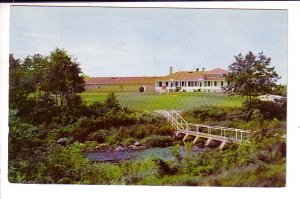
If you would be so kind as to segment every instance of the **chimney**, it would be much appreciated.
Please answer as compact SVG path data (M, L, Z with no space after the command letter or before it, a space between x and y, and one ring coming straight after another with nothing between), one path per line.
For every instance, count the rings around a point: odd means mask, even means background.
M174 74L173 73L173 67L170 67L170 75Z
M203 73L205 70L204 66L202 69Z

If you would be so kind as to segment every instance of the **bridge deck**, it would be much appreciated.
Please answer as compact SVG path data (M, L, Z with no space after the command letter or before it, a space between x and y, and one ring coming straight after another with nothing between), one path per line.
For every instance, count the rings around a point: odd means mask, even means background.
M165 116L171 124L176 130L176 134L183 134L185 135L184 140L186 140L188 136L193 136L195 137L194 142L196 142L199 137L208 138L206 139L213 140L217 140L222 142L221 146L222 145L226 145L223 143L230 142L240 143L246 140L248 140L250 134L250 130L245 130L241 129L224 127L220 126L212 126L200 124L189 123L184 120L175 110L167 111L165 109L164 114Z

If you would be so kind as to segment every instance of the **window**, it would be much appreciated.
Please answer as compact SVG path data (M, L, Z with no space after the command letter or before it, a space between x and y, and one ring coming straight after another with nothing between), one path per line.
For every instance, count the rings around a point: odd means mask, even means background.
M167 88L169 84L168 83L170 82L166 82L166 84Z
M217 85L217 81L214 81L214 85L216 88Z
M188 82L188 87L190 87L191 86L191 82L189 80Z
M195 88L198 84L198 82L196 80L194 83Z
M204 82L204 87L208 86L207 85L207 81Z
M175 82L175 86L178 87L178 82Z
M221 86L223 86L223 81L221 81Z
M202 87L202 83L200 81L200 87Z
M162 87L162 82L158 82L158 87Z
M208 85L210 88L210 81L208 81Z
M184 85L184 81L182 81L182 88Z

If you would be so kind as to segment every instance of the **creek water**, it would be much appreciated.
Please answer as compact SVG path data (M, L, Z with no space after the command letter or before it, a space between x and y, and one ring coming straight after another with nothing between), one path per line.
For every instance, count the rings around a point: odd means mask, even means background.
M127 150L115 152L111 151L107 151L95 152L87 153L86 156L89 160L93 161L106 162L121 162L127 160L137 161L152 158L158 158L166 160L173 160L175 159L173 155L172 154L172 147L167 147L163 148L157 147L153 147L155 148L151 148L143 150ZM195 146L192 151L192 155L194 155L197 153L203 152L206 149ZM186 154L184 146L180 148L180 153L182 157Z

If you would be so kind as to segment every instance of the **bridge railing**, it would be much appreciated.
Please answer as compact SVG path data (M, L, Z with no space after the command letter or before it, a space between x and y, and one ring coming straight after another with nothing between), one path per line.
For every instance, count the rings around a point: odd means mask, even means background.
M245 130L241 129L224 127L220 126L213 126L198 124L188 123L190 132L199 133L204 133L212 136L214 135L224 138L222 139L226 139L236 141L241 141L249 138L250 132L252 131L248 130Z
M244 140L249 138L250 136L250 130L245 130L241 129L224 127L220 126L212 126L200 124L189 123L182 118L175 110L170 111L170 112L165 110L166 116L167 114L168 121L170 121L173 127L175 127L177 131L183 131L187 132L191 134L201 134L211 138L216 138L225 140L229 140L238 142L242 142Z
M164 110L165 114L166 115L168 120L174 128L176 128L177 131L184 129L183 122L184 121L178 122L177 116L176 118L173 112L171 112Z

